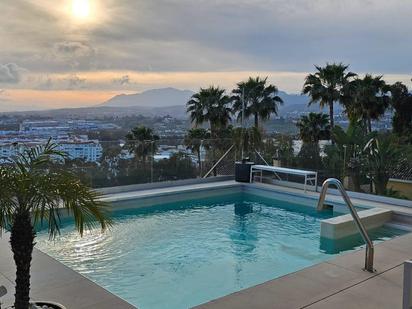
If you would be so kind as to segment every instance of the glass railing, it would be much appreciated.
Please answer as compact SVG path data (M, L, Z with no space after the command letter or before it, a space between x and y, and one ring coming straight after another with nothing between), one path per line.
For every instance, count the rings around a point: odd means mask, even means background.
M230 138L212 139L193 139L175 138L151 140L81 141L61 145L59 149L67 153L67 160L55 163L74 173L85 183L96 188L200 178L207 174L211 177L235 174L235 162L247 158L254 163L309 170L318 172L318 184L330 177L339 179L348 190L404 198L408 197L392 179L406 171L412 172L412 161L405 155L405 151L391 151L387 149L375 149L370 145L340 145L322 141L318 144L303 143L290 137L278 136L274 137L266 137L254 142ZM8 164L6 159L32 145L30 144L11 144L0 149L1 164ZM299 181L294 175L288 175L285 181ZM231 148L229 152L222 160L221 158ZM270 174L266 180L271 181Z

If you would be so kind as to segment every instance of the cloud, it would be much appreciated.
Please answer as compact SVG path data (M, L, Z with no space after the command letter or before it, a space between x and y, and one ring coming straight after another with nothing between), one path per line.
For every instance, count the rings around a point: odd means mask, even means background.
M116 84L122 85L122 86L131 84L131 80L129 76L130 75L124 75L119 78L117 78L113 79L113 83Z
M66 75L75 72L97 71L136 72L213 72L266 71L313 72L313 64L323 64L330 60L351 64L352 71L403 74L409 73L412 66L412 45L407 39L410 35L410 13L412 9L412 2L403 0L252 0L196 0L125 0L121 1L109 0L91 1L99 5L92 10L93 23L76 23L70 15L70 10L61 5L52 0L1 0L0 7L3 17L0 21L0 42L6 42L0 51L0 59L5 63L17 63L33 72L45 74L52 73ZM122 80L121 73L108 78L111 86L127 86L127 79ZM141 80L132 79L141 86ZM87 88L93 84L88 79Z
M41 76L41 80L35 88L39 90L49 90L53 89L54 83L52 79L53 78L47 77L44 80Z
M75 41L63 41L53 44L51 52L51 62L54 62L54 65L58 65L69 66L71 69L76 68L85 68L92 67L93 65L96 53L95 49L92 46L85 42Z
M67 81L67 90L72 90L85 88L86 86L86 80L85 78L81 78L75 74L73 74L66 78L65 79L66 83Z
M56 54L61 56L72 57L86 57L91 56L95 53L94 52L93 48L86 43L82 42L69 41L65 41L63 42L59 42L54 44L53 48Z
M25 70L14 63L8 63L6 64L0 64L0 83L11 84L16 84L20 82L21 80L21 73L25 71Z

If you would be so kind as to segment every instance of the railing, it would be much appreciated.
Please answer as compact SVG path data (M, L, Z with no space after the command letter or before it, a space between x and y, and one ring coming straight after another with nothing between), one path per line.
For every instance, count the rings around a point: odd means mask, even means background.
M203 178L207 178L220 163L230 152L234 147L236 145L232 145L223 155L212 167L203 177Z
M404 262L404 271L403 292L403 305L402 309L408 309L412 308L412 260L408 260Z
M323 184L318 203L317 210L320 211L324 209L324 204L325 198L329 185L332 184L337 187L349 209L351 214L360 233L366 245L365 266L365 270L370 272L374 272L373 264L374 256L374 248L373 243L370 239L366 230L358 215L356 210L353 205L350 199L341 182L337 179L333 178L328 178L330 179L325 180Z

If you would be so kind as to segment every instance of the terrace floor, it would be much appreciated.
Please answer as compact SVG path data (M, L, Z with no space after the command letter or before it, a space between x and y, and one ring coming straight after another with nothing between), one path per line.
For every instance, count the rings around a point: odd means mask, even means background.
M52 301L63 304L67 309L131 309L135 307L86 278L35 248L33 254L31 277L31 298L38 301L43 300ZM8 240L8 234L3 234L0 240L0 286L3 285L7 288L8 294L0 300L6 306L12 304L14 297L15 268Z
M196 307L196 309L223 309L234 308L238 309L283 308L308 308L312 309L335 308L347 309L356 308L370 309L385 308L402 308L403 262L412 257L412 235L408 234L376 245L375 254L375 264L376 272L372 274L362 270L364 258L364 249L351 253L345 254L333 259L264 283L229 295Z

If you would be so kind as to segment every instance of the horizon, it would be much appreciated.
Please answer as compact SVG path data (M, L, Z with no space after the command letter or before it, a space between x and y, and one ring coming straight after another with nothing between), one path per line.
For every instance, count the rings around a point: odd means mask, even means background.
M400 0L388 1L347 0L339 2L328 0L313 1L301 0L290 3L284 0L266 1L241 1L223 0L218 3L201 1L195 5L188 0L134 1L88 0L64 0L57 4L50 0L4 0L0 5L4 17L0 22L0 40L6 43L0 52L0 108L21 109L47 109L94 106L102 103L119 94L140 93L147 90L170 87L194 91L210 85L220 86L230 91L238 82L257 75L266 77L282 91L292 94L300 93L305 76L315 70L313 65L323 65L327 62L342 62L349 65L351 71L361 74L371 73L382 75L389 82L401 81L410 86L412 45L404 43L410 31L408 8L412 9L412 4Z

